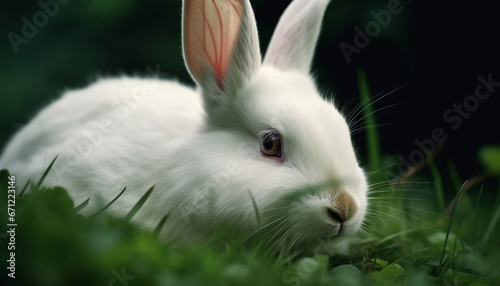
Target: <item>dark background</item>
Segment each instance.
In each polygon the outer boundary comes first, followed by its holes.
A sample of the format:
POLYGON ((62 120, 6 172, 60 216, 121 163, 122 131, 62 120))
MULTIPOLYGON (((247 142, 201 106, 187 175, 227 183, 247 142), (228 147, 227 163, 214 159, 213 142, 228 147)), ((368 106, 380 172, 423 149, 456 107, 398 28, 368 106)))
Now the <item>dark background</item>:
MULTIPOLYGON (((498 68, 499 37, 498 12, 494 4, 478 1, 440 3, 432 2, 401 0, 402 12, 392 16, 390 23, 358 54, 353 54, 351 63, 347 63, 339 46, 343 42, 354 45, 355 27, 364 28, 373 18, 370 12, 385 9, 390 0, 336 0, 331 3, 327 12, 313 67, 321 89, 333 94, 339 104, 350 111, 358 105, 357 71, 361 68, 365 70, 373 94, 389 91, 408 84, 375 104, 376 109, 396 103, 397 106, 380 111, 377 115, 379 123, 392 123, 380 129, 383 153, 406 157, 417 148, 413 140, 429 138, 434 128, 443 128, 449 137, 438 159, 438 165, 446 167, 448 162, 454 162, 463 180, 482 172, 476 158, 478 149, 485 144, 500 144, 498 123, 500 88, 487 100, 480 103, 478 109, 455 131, 442 118, 445 111, 474 93, 480 75, 486 77, 492 73, 493 80, 500 81, 500 72, 498 68)), ((25 44, 20 44, 16 54, 6 35, 13 33, 22 36, 23 16, 32 22, 34 14, 43 10, 37 1, 9 1, 0 3, 1 32, 0 49, 0 147, 41 108, 59 96, 64 89, 83 87, 100 75, 146 75, 146 67, 160 65, 162 71, 187 83, 191 82, 183 64, 180 37, 181 1, 165 0, 73 0, 59 7, 59 11, 25 44)), ((265 51, 274 27, 290 0, 252 0, 261 38, 261 49, 265 51)), ((365 133, 358 133, 354 139, 365 159, 365 133)))

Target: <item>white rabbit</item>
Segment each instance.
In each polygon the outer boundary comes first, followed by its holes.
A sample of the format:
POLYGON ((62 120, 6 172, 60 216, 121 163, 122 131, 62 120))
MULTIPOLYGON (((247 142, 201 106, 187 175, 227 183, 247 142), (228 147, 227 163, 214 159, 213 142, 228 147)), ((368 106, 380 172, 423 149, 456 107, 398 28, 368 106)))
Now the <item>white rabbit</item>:
POLYGON ((282 248, 290 249, 305 245, 309 247, 321 240, 336 252, 345 252, 347 241, 361 228, 367 208, 367 180, 357 161, 346 121, 331 102, 325 101, 317 90, 309 71, 323 16, 330 0, 296 0, 291 3, 280 20, 262 64, 256 24, 249 0, 184 0, 183 5, 183 50, 187 68, 198 85, 197 90, 172 81, 125 77, 101 80, 86 88, 67 92, 59 99, 41 111, 30 123, 17 133, 5 149, 0 162, 0 168, 8 168, 18 179, 19 184, 30 179, 38 179, 54 157, 59 156, 44 184, 48 186, 62 185, 67 189, 77 205, 90 197, 90 203, 83 211, 90 215, 109 202, 126 186, 127 190, 108 210, 115 215, 124 216, 152 184, 157 187, 132 221, 151 230, 165 215, 170 214, 160 234, 166 239, 178 238, 190 241, 202 240, 216 231, 222 224, 231 224, 247 236, 276 242, 282 248))

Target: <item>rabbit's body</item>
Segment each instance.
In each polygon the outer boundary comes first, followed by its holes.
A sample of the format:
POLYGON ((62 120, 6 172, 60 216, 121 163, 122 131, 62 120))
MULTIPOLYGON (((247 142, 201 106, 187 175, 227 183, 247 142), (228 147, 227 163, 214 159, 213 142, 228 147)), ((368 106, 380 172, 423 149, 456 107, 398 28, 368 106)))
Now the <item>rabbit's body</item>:
POLYGON ((345 253, 344 242, 361 227, 366 210, 367 184, 363 170, 358 166, 346 121, 333 105, 322 98, 308 72, 323 13, 328 1, 295 0, 281 20, 262 66, 253 14, 248 1, 184 1, 184 53, 187 66, 201 89, 196 90, 168 80, 124 78, 101 80, 87 88, 68 92, 44 110, 16 135, 4 151, 0 166, 9 168, 18 180, 37 179, 57 154, 58 158, 46 181, 47 185, 62 185, 69 190, 76 204, 90 198, 90 204, 82 211, 92 214, 113 199, 126 186, 126 191, 108 210, 123 217, 151 185, 155 185, 155 190, 134 218, 137 223, 151 229, 165 216, 169 215, 162 234, 164 238, 180 237, 186 240, 199 240, 212 233, 222 224, 236 225, 240 231, 251 237, 257 229, 262 232, 259 236, 275 242, 281 247, 288 249, 304 243, 309 245, 323 239, 329 241, 332 249, 345 253), (213 39, 202 36, 206 23, 193 20, 202 17, 200 13, 206 13, 213 39), (222 27, 235 27, 240 29, 217 31, 219 19, 222 27), (290 33, 302 36, 289 38, 290 33))
MULTIPOLYGON (((127 159, 119 155, 121 148, 132 148, 126 150, 136 150, 140 146, 153 152, 174 139, 194 133, 202 127, 204 114, 200 94, 191 88, 172 81, 121 77, 114 79, 103 79, 83 89, 68 91, 60 98, 43 110, 11 140, 0 161, 2 166, 9 166, 12 172, 28 175, 18 179, 25 181, 29 178, 37 178, 55 156, 59 155, 57 167, 67 166, 67 170, 61 169, 59 175, 46 178, 53 184, 71 183, 72 169, 80 168, 88 162, 106 155, 113 159, 113 154, 117 152, 115 160, 102 160, 104 164, 110 163, 125 167, 121 161, 127 159)), ((148 156, 146 151, 141 157, 148 156)))
POLYGON ((129 196, 131 207, 140 197, 141 190, 157 183, 158 177, 156 173, 143 171, 158 169, 158 159, 170 157, 170 153, 176 153, 175 145, 185 144, 187 138, 203 128, 204 114, 200 93, 191 88, 173 81, 122 77, 114 79, 103 79, 83 89, 68 91, 60 98, 43 110, 13 138, 5 150, 0 161, 0 166, 9 168, 12 173, 17 175, 17 183, 22 186, 29 179, 38 179, 51 161, 58 155, 56 163, 45 182, 49 186, 61 185, 70 190, 76 204, 92 196, 87 213, 92 211, 113 199, 123 187, 133 188, 138 187, 138 193, 126 192, 123 197, 129 196), (132 150, 130 156, 124 156, 123 150, 132 150), (99 192, 106 188, 111 192, 99 192))

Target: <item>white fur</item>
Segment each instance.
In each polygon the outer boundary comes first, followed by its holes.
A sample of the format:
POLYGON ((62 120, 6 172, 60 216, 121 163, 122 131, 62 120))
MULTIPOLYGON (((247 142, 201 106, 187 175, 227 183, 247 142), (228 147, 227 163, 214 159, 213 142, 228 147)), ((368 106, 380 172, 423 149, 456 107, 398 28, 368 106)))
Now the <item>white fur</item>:
MULTIPOLYGON (((365 215, 367 184, 363 170, 359 167, 352 145, 348 127, 343 117, 332 104, 323 99, 307 71, 270 64, 261 67, 255 23, 249 2, 244 0, 245 12, 228 68, 228 78, 218 78, 209 65, 202 63, 204 74, 192 74, 202 87, 200 92, 172 81, 130 78, 103 79, 84 89, 69 91, 42 111, 10 141, 1 158, 0 167, 7 168, 16 175, 20 184, 29 179, 38 179, 55 155, 59 156, 45 184, 49 186, 61 185, 67 188, 77 204, 90 197, 90 205, 83 211, 88 214, 95 212, 111 200, 126 186, 127 190, 110 208, 111 213, 123 217, 151 185, 157 186, 150 197, 134 218, 136 223, 152 230, 166 214, 170 214, 162 233, 165 239, 180 237, 186 240, 199 240, 213 233, 223 223, 238 225, 238 230, 249 235, 259 229, 259 220, 252 203, 254 199, 261 217, 261 230, 285 248, 297 246, 302 242, 310 244, 324 237, 335 250, 345 252, 345 241, 360 228, 365 215), (341 189, 348 193, 358 210, 344 224, 345 234, 332 236, 332 225, 324 209, 334 205, 333 198, 341 189), (278 131, 283 138, 285 161, 281 162, 263 157, 260 152, 260 133, 270 129, 278 131)), ((318 9, 313 9, 307 19, 319 28, 318 9)), ((308 42, 315 42, 319 29, 312 37, 307 30, 301 32, 308 42)), ((282 38, 280 31, 287 31, 283 19, 274 37, 282 38)), ((327 1, 317 0, 311 5, 325 9, 327 1)), ((288 52, 296 55, 301 51, 284 49, 282 57, 288 52)), ((304 59, 312 60, 309 52, 314 46, 305 51, 304 59)), ((277 52, 282 44, 279 45, 268 48, 277 52)), ((196 54, 202 61, 204 55, 196 54)), ((296 0, 292 5, 303 2, 296 0)), ((285 14, 282 19, 291 18, 285 14)))
POLYGON ((295 69, 305 72, 309 71, 313 56, 317 38, 320 32, 322 19, 326 8, 331 0, 295 0, 288 7, 279 22, 268 49, 264 60, 264 64, 274 66, 284 70, 295 69))

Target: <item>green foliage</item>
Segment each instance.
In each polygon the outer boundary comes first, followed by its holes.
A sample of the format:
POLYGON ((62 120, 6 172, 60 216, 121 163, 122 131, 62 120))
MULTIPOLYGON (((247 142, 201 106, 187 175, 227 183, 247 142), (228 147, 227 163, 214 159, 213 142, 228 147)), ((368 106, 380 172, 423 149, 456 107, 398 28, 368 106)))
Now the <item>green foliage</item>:
MULTIPOLYGON (((353 245, 353 257, 344 259, 322 255, 304 256, 290 260, 285 257, 278 258, 261 246, 251 246, 240 244, 241 238, 228 238, 221 229, 221 236, 200 245, 177 246, 163 243, 155 235, 132 224, 127 219, 111 217, 105 213, 88 217, 84 217, 75 212, 75 205, 64 188, 52 188, 35 187, 31 192, 16 199, 16 285, 334 285, 429 285, 442 284, 498 285, 500 278, 498 268, 500 249, 496 239, 474 241, 471 232, 474 219, 456 216, 454 221, 444 216, 438 216, 431 227, 420 225, 406 232, 381 234, 381 238, 373 233, 353 245)), ((7 196, 8 172, 4 170, 0 173, 1 197, 7 196)), ((149 188, 134 209, 140 208, 153 188, 149 188)), ((376 223, 392 224, 396 218, 385 217, 376 223)), ((478 210, 480 218, 493 218, 489 212, 478 210)), ((491 236, 498 237, 498 229, 495 221, 491 231, 491 236)), ((2 257, 7 257, 6 244, 2 243, 0 250, 2 257)), ((468 203, 466 212, 474 213, 474 207, 468 203)), ((6 212, 1 212, 0 217, 2 221, 7 221, 6 212)), ((1 199, 2 209, 6 209, 6 201, 1 199)), ((5 273, 6 261, 2 260, 1 266, 5 273)), ((0 233, 5 233, 3 224, 0 233)), ((459 203, 456 208, 465 207, 459 203)))
POLYGON ((478 155, 479 159, 479 160, 483 165, 487 172, 490 172, 491 174, 500 175, 500 146, 496 145, 491 145, 489 146, 485 146, 481 148, 478 155))

